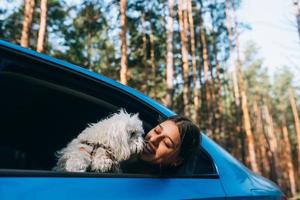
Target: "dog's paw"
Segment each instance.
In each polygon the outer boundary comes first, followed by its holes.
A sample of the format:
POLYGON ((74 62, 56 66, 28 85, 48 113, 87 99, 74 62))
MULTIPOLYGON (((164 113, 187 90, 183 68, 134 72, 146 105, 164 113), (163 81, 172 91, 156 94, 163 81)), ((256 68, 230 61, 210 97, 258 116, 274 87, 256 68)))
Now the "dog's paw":
POLYGON ((111 171, 114 163, 111 159, 105 158, 97 158, 99 159, 94 159, 92 162, 91 166, 91 170, 97 172, 107 172, 111 171))
POLYGON ((89 165, 89 163, 79 159, 69 159, 71 160, 67 160, 65 164, 65 170, 69 172, 86 172, 89 165))

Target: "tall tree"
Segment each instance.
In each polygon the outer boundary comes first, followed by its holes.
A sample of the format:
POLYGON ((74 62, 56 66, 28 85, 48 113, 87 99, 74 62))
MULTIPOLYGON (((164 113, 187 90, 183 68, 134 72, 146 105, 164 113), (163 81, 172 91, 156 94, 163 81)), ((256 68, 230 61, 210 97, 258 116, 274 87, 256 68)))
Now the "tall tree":
POLYGON ((126 22, 128 38, 127 43, 127 49, 130 54, 128 54, 128 66, 130 66, 130 78, 127 84, 140 90, 155 99, 164 103, 165 103, 166 89, 166 84, 162 81, 165 80, 166 46, 166 26, 164 12, 166 8, 164 3, 159 5, 157 1, 149 2, 138 0, 134 0, 127 3, 127 22, 126 22))
MULTIPOLYGON (((204 25, 203 16, 203 5, 201 5, 199 12, 199 22, 200 34, 200 38, 202 50, 201 54, 203 65, 204 85, 203 91, 201 95, 202 97, 202 105, 206 116, 200 117, 206 119, 206 130, 208 135, 212 137, 212 133, 210 125, 211 125, 207 119, 209 119, 211 104, 211 97, 209 87, 209 79, 208 75, 209 71, 209 58, 208 45, 206 33, 206 29, 204 25)), ((200 79, 201 81, 201 76, 200 79)))
POLYGON ((126 85, 128 81, 128 77, 127 76, 128 72, 127 59, 127 52, 126 33, 126 0, 121 0, 120 3, 121 24, 121 31, 120 35, 121 45, 121 61, 120 76, 120 82, 126 85))
POLYGON ((47 20, 47 0, 41 0, 40 15, 40 25, 38 34, 37 49, 38 52, 43 52, 44 50, 44 42, 46 34, 47 20))
POLYGON ((247 142, 248 146, 248 152, 247 157, 249 155, 248 160, 250 163, 251 168, 254 172, 258 172, 258 167, 256 159, 253 134, 252 132, 250 119, 248 107, 248 102, 245 85, 244 80, 243 73, 241 69, 241 63, 239 45, 239 38, 237 30, 237 24, 238 24, 235 11, 235 5, 234 1, 231 1, 232 9, 234 24, 235 34, 235 40, 236 56, 237 60, 235 65, 235 69, 237 73, 238 79, 238 83, 240 91, 242 114, 243 112, 243 125, 246 135, 247 142))
POLYGON ((194 24, 192 8, 192 0, 187 0, 187 5, 188 19, 190 31, 190 39, 191 45, 190 43, 191 48, 192 64, 192 69, 193 87, 193 100, 195 112, 194 117, 194 119, 197 123, 199 120, 199 110, 200 106, 199 103, 199 99, 197 83, 198 80, 197 75, 196 56, 196 52, 195 35, 194 24))
POLYGON ((258 162, 260 169, 259 171, 261 175, 266 176, 268 177, 270 172, 269 162, 267 154, 270 150, 268 148, 267 142, 265 138, 264 128, 263 125, 262 120, 262 116, 261 109, 258 104, 258 97, 256 96, 255 95, 253 105, 254 119, 256 138, 255 138, 257 142, 256 141, 258 152, 258 162))
MULTIPOLYGON (((297 146, 297 150, 298 170, 299 170, 300 162, 300 124, 298 112, 297 106, 293 90, 290 87, 289 92, 289 99, 293 114, 294 120, 294 125, 296 132, 297 146)), ((299 171, 297 172, 300 173, 299 171)))
POLYGON ((295 196, 296 194, 296 180, 293 163, 292 160, 292 150, 291 145, 288 134, 288 130, 285 118, 283 121, 282 127, 284 147, 284 164, 286 167, 288 175, 290 192, 292 196, 295 196))
POLYGON ((224 8, 224 2, 220 2, 215 0, 208 5, 210 16, 211 26, 209 29, 209 35, 208 37, 210 65, 209 66, 210 75, 211 77, 209 81, 209 86, 211 96, 211 100, 210 113, 208 117, 209 123, 212 130, 212 134, 217 141, 221 141, 221 122, 222 102, 221 81, 220 77, 222 70, 220 61, 226 60, 226 44, 228 41, 226 32, 226 28, 224 24, 226 19, 224 8))
POLYGON ((166 67, 166 79, 167 91, 165 99, 166 105, 167 107, 172 108, 173 104, 173 100, 172 98, 174 91, 173 77, 174 75, 173 55, 173 34, 174 26, 173 28, 174 20, 173 21, 174 13, 174 0, 168 0, 168 7, 169 13, 167 21, 167 41, 166 39, 167 47, 166 67))
POLYGON ((271 179, 277 183, 278 183, 278 172, 277 168, 278 160, 278 149, 277 151, 278 145, 277 138, 275 134, 274 129, 273 119, 270 113, 269 109, 267 105, 264 105, 263 108, 263 113, 266 130, 266 136, 270 152, 269 151, 269 156, 271 164, 270 163, 271 170, 270 175, 271 179))
POLYGON ((184 115, 189 116, 189 66, 188 58, 189 54, 188 52, 187 35, 188 26, 187 21, 187 8, 186 1, 180 0, 178 2, 178 12, 180 31, 181 46, 182 62, 182 67, 183 87, 183 99, 184 115))
POLYGON ((293 114, 291 106, 287 103, 289 100, 289 90, 286 88, 290 87, 293 81, 293 74, 290 72, 288 67, 284 67, 283 69, 276 72, 271 89, 272 93, 271 94, 273 106, 273 112, 275 128, 277 125, 277 133, 281 133, 281 135, 277 134, 283 139, 277 141, 279 145, 278 152, 278 159, 277 165, 282 169, 287 169, 283 171, 278 169, 279 173, 277 174, 280 175, 281 186, 286 190, 287 194, 293 193, 293 188, 296 181, 295 177, 296 172, 297 160, 293 158, 296 153, 296 135, 295 131, 292 126, 293 122, 293 114), (293 172, 290 170, 294 170, 293 172), (288 139, 291 138, 291 140, 288 139))
MULTIPOLYGON (((153 85, 156 85, 156 72, 157 68, 156 70, 155 55, 155 49, 154 32, 152 23, 150 23, 150 57, 151 63, 152 75, 152 79, 153 85)), ((153 91, 153 95, 154 97, 158 96, 156 94, 156 89, 154 86, 153 91)))
POLYGON ((24 15, 23 24, 22 33, 20 42, 21 46, 25 47, 29 47, 29 35, 32 22, 34 8, 35 4, 35 0, 25 0, 24 3, 24 7, 25 7, 24 11, 24 15))
POLYGON ((268 79, 268 75, 266 70, 263 66, 263 59, 258 57, 258 51, 256 45, 252 42, 248 42, 246 48, 244 52, 244 58, 242 62, 243 69, 244 82, 245 92, 247 95, 247 102, 249 107, 254 109, 248 111, 251 118, 252 126, 253 124, 252 131, 253 137, 255 140, 255 146, 257 161, 258 166, 262 175, 269 177, 269 172, 270 170, 268 166, 269 162, 265 152, 269 151, 266 139, 265 138, 265 133, 264 124, 262 118, 262 114, 266 114, 263 116, 267 116, 266 111, 261 108, 265 108, 265 103, 262 99, 269 99, 270 91, 270 83, 268 79))

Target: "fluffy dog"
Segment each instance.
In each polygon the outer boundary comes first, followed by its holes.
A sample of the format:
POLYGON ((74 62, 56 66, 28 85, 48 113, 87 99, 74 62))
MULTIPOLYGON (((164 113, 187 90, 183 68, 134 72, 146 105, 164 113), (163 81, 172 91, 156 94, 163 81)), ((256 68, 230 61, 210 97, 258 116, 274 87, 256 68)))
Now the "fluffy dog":
POLYGON ((144 134, 142 123, 137 114, 130 114, 122 109, 105 119, 93 124, 90 124, 87 128, 68 144, 67 147, 57 153, 58 159, 57 165, 53 169, 57 171, 82 172, 90 171, 97 172, 120 172, 120 162, 128 159, 133 154, 141 152, 144 144, 142 135, 144 134))

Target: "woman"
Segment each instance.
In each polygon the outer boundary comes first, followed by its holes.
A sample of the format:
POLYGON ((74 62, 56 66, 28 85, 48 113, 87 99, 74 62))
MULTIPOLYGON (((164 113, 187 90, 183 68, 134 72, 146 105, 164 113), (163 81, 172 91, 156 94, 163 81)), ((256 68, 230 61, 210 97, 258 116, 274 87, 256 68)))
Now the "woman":
POLYGON ((145 146, 143 151, 139 157, 138 160, 125 165, 122 172, 129 173, 152 174, 172 174, 176 173, 177 169, 188 160, 191 155, 199 149, 200 139, 200 130, 192 121, 185 117, 176 115, 168 118, 149 131, 145 138, 145 146))

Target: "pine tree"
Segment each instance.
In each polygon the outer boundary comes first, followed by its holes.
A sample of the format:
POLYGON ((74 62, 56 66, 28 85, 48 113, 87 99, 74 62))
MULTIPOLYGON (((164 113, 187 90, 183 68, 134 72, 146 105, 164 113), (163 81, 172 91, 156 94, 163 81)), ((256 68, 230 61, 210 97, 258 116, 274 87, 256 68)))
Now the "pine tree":
POLYGON ((121 31, 120 35, 121 45, 121 59, 120 78, 120 82, 126 85, 128 81, 127 73, 128 69, 127 62, 127 51, 126 32, 126 0, 121 0, 120 3, 121 23, 121 31))
POLYGON ((167 41, 166 39, 167 47, 166 66, 166 80, 167 90, 165 99, 166 105, 167 107, 172 108, 173 106, 173 99, 174 87, 173 83, 174 77, 173 78, 174 74, 173 53, 173 34, 174 26, 173 28, 174 20, 173 21, 174 13, 174 1, 172 0, 168 0, 168 7, 169 13, 167 21, 167 41))
POLYGON ((29 39, 30 35, 29 35, 31 27, 33 15, 34 8, 35 4, 35 0, 25 0, 24 3, 24 8, 25 6, 24 13, 23 26, 22 33, 20 41, 21 46, 25 47, 29 47, 29 39))
POLYGON ((189 64, 188 60, 189 52, 188 54, 187 34, 188 27, 187 20, 187 8, 186 1, 180 0, 178 2, 178 12, 180 31, 181 46, 182 62, 182 67, 183 87, 183 101, 184 115, 189 116, 190 111, 189 110, 189 64))
POLYGON ((39 31, 38 36, 37 47, 37 51, 39 52, 43 52, 44 50, 44 42, 46 34, 46 30, 47 24, 46 26, 47 16, 47 0, 41 0, 40 23, 39 31))

